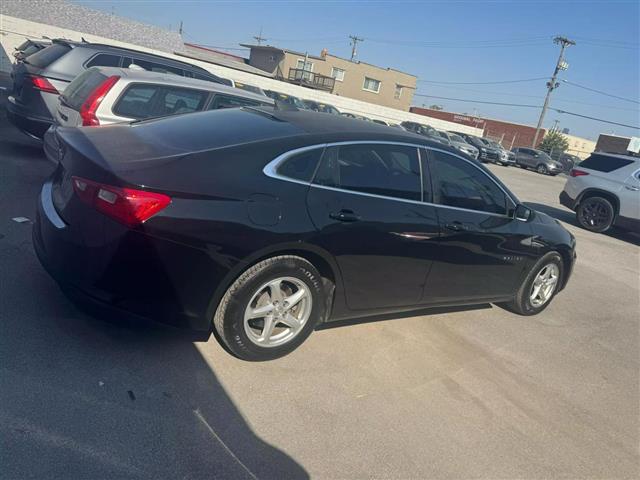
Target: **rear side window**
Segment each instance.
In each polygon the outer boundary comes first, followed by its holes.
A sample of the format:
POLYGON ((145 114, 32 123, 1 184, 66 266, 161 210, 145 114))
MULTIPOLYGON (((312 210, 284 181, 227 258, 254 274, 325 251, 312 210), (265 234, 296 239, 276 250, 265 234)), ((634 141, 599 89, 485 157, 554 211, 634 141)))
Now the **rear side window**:
POLYGON ((240 97, 236 97, 227 95, 223 95, 217 94, 214 98, 210 105, 209 104, 208 110, 212 110, 226 108, 231 108, 247 106, 257 106, 262 104, 257 101, 240 97))
POLYGON ((60 58, 71 50, 71 46, 56 43, 41 50, 28 57, 28 64, 32 65, 39 68, 44 68, 60 58))
POLYGON ((439 204, 472 210, 501 214, 507 214, 507 196, 496 183, 478 168, 466 161, 443 152, 435 151, 430 151, 430 163, 433 176, 433 189, 434 201, 439 204))
POLYGON ((160 87, 152 85, 133 85, 128 88, 124 94, 119 100, 113 109, 114 113, 120 116, 137 119, 144 119, 152 116, 153 100, 160 87))
POLYGON ((280 175, 290 178, 303 181, 310 181, 323 151, 322 147, 299 153, 289 158, 279 165, 276 172, 280 175))
POLYGON ((422 198, 419 160, 416 148, 402 145, 384 144, 353 144, 328 147, 324 152, 321 164, 316 175, 314 182, 318 184, 348 190, 390 197, 420 201, 422 198))
POLYGON ((108 78, 97 69, 88 69, 83 72, 70 83, 64 91, 62 95, 62 98, 65 104, 74 110, 79 111, 81 106, 94 90, 108 78))
POLYGON ((157 62, 149 61, 137 58, 126 58, 124 64, 123 62, 123 67, 128 67, 132 63, 142 68, 147 71, 155 72, 160 73, 168 73, 175 74, 181 76, 185 76, 184 71, 180 68, 157 62))
POLYGON ((162 97, 159 101, 158 108, 154 116, 164 116, 188 113, 202 110, 210 92, 199 90, 167 87, 164 88, 162 97))
POLYGON ((631 164, 633 160, 616 157, 597 154, 592 154, 591 156, 580 163, 580 168, 584 168, 601 172, 608 173, 631 164))
POLYGON ((98 54, 91 59, 86 65, 88 68, 95 66, 115 67, 119 67, 122 57, 114 55, 106 54, 98 54))

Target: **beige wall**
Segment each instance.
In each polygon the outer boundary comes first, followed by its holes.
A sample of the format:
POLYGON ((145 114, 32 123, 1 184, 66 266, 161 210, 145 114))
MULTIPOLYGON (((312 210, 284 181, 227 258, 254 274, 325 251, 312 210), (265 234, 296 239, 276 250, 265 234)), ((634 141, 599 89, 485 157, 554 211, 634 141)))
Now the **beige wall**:
MULTIPOLYGON (((343 81, 336 80, 333 94, 405 111, 409 110, 415 90, 417 77, 391 69, 385 69, 364 63, 353 62, 327 54, 324 58, 315 56, 308 56, 307 67, 314 73, 331 76, 334 67, 345 71, 343 81), (380 81, 380 87, 378 93, 363 89, 365 77, 380 81), (399 98, 395 98, 397 85, 403 87, 399 98)), ((276 74, 279 68, 281 75, 287 79, 290 68, 298 68, 298 60, 304 61, 305 56, 291 52, 286 52, 282 55, 275 51, 258 49, 251 49, 250 64, 255 67, 276 74)))
POLYGON ((569 141, 569 146, 566 152, 575 155, 581 158, 581 159, 585 159, 594 151, 596 146, 596 142, 588 139, 567 134, 562 134, 569 141))

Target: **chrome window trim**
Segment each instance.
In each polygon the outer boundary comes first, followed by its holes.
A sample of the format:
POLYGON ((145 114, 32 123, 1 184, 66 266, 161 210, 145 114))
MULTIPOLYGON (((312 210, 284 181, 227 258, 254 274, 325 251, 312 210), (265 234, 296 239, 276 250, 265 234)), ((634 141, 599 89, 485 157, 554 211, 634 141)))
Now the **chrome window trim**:
MULTIPOLYGON (((349 190, 345 189, 314 184, 310 181, 304 181, 284 176, 277 173, 277 167, 289 158, 300 153, 317 149, 343 145, 372 144, 384 144, 406 146, 414 147, 418 149, 419 158, 421 159, 420 149, 437 151, 454 156, 472 165, 498 187, 512 203, 514 209, 517 204, 509 194, 494 180, 470 161, 454 153, 444 150, 423 145, 406 142, 400 142, 376 140, 349 141, 335 142, 318 144, 302 147, 285 152, 281 154, 267 164, 263 169, 263 173, 268 177, 280 180, 315 188, 363 196, 412 204, 424 205, 469 212, 505 218, 514 218, 509 215, 450 206, 437 203, 405 199, 349 190)), ((420 161, 421 177, 421 182, 423 182, 422 166, 422 161, 420 161)), ((420 196, 424 199, 424 188, 420 196)))

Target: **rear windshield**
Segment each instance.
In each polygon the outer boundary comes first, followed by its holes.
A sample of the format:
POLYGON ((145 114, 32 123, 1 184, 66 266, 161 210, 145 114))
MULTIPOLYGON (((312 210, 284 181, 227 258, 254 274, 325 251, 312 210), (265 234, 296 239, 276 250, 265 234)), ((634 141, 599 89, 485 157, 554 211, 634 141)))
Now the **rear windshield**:
POLYGON ((29 56, 27 63, 39 68, 45 68, 71 50, 70 46, 63 44, 53 44, 29 56))
POLYGON ((62 95, 62 99, 66 105, 79 112, 81 106, 91 93, 108 78, 96 68, 90 68, 82 73, 71 82, 64 91, 62 95))
POLYGON ((590 157, 580 163, 580 167, 588 169, 608 173, 633 163, 633 160, 616 157, 597 154, 592 154, 590 157))

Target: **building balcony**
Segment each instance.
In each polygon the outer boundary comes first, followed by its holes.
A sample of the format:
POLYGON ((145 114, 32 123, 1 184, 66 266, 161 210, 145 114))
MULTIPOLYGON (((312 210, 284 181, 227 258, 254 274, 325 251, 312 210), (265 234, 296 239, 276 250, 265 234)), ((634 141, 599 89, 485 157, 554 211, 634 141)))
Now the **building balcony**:
POLYGON ((290 68, 287 80, 291 83, 293 83, 310 88, 332 92, 335 84, 335 79, 332 77, 314 73, 306 70, 295 68, 290 68))

